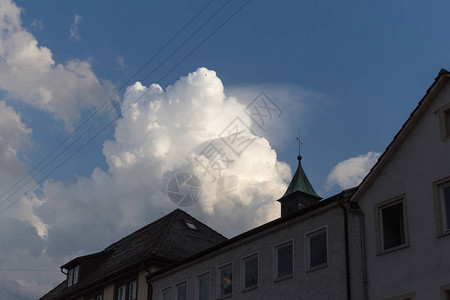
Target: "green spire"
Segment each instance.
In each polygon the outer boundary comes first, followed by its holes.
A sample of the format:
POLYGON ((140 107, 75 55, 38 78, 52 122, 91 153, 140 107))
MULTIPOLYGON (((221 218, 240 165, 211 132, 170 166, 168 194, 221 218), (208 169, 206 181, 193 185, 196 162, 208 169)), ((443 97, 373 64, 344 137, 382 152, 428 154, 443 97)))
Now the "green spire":
POLYGON ((300 191, 307 194, 320 198, 321 197, 317 195, 307 177, 301 165, 301 161, 302 157, 300 155, 297 157, 299 161, 298 167, 288 187, 288 188, 283 196, 284 197, 296 191, 300 191))

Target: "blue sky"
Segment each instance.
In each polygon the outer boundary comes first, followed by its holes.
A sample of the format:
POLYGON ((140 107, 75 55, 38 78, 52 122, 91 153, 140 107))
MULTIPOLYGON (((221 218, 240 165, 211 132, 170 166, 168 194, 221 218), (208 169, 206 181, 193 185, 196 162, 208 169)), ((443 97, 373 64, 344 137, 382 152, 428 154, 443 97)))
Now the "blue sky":
MULTIPOLYGON (((144 98, 129 112, 124 114, 80 152, 21 200, 0 214, 0 222, 7 228, 0 235, 10 246, 1 249, 0 268, 56 269, 69 258, 102 249, 112 242, 175 208, 162 191, 163 182, 183 166, 193 172, 196 168, 189 161, 194 152, 198 153, 207 142, 218 138, 219 133, 238 115, 249 125, 252 121, 240 113, 261 92, 265 92, 282 110, 282 115, 269 122, 265 132, 251 125, 257 140, 229 169, 227 175, 235 189, 227 195, 205 188, 205 202, 186 209, 191 214, 228 235, 234 235, 277 216, 276 206, 268 205, 281 195, 297 165, 298 146, 296 138, 301 128, 303 166, 318 195, 326 197, 358 183, 406 120, 442 68, 449 68, 450 56, 446 22, 450 8, 449 1, 341 1, 251 1, 217 32, 174 69, 175 65, 246 2, 241 0, 215 0, 165 49, 136 78, 131 76, 209 1, 22 1, 0 0, 0 28, 4 29, 0 45, 0 101, 2 124, 0 130, 0 165, 1 191, 5 191, 51 151, 122 85, 135 90, 124 102, 144 98), (191 39, 149 77, 144 78, 217 10, 226 4, 224 8, 191 39), (21 248, 37 254, 26 260, 13 249, 21 248), (95 224, 98 229, 87 235, 82 224, 95 224), (34 243, 25 243, 15 237, 19 231, 34 243), (158 83, 161 88, 144 95, 151 83, 158 83), (228 216, 237 207, 242 213, 228 216)), ((16 295, 4 294, 8 298, 30 299, 40 295, 62 280, 60 275, 35 277, 29 273, 0 272, 0 278, 4 278, 4 291, 20 290, 16 295)), ((127 107, 123 103, 65 155, 69 155, 127 107)), ((36 184, 43 178, 38 174, 29 184, 36 184)), ((112 103, 122 98, 126 90, 121 90, 112 103)), ((0 206, 0 212, 17 196, 0 206)))

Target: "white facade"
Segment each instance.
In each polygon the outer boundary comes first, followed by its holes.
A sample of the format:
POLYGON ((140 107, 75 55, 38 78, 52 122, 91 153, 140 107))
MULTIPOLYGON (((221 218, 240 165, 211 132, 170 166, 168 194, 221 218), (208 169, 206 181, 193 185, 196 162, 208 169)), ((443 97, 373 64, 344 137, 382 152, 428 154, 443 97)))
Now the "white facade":
POLYGON ((362 184, 353 199, 358 202, 365 216, 365 239, 366 259, 369 299, 373 300, 390 299, 450 299, 450 293, 445 296, 445 290, 450 288, 450 236, 444 232, 446 211, 442 211, 442 187, 450 183, 450 138, 441 134, 445 129, 444 110, 450 108, 450 86, 447 72, 438 77, 411 117, 399 133, 362 184), (400 219, 400 223, 395 223, 395 218, 400 219))

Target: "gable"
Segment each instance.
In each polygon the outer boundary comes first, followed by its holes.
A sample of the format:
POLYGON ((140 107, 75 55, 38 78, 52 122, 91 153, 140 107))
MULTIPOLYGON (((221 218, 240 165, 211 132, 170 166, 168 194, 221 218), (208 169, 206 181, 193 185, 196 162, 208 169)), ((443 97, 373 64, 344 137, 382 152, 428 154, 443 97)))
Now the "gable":
POLYGON ((439 75, 408 119, 394 138, 380 158, 361 183, 358 190, 352 198, 352 201, 363 201, 364 195, 370 190, 388 187, 393 187, 397 186, 399 191, 406 185, 424 178, 438 177, 449 172, 450 163, 443 163, 443 159, 448 162, 450 157, 450 139, 442 140, 442 123, 440 109, 450 104, 450 73, 442 69, 439 75), (432 171, 433 174, 428 174, 432 171))

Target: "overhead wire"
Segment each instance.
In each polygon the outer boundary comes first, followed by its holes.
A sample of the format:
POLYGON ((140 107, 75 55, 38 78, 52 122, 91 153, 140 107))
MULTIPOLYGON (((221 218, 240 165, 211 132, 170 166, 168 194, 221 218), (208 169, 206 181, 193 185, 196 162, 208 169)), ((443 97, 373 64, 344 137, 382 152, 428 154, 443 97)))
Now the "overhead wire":
MULTIPOLYGON (((19 197, 15 199, 12 203, 7 206, 2 210, 0 210, 0 215, 19 200, 25 195, 34 189, 34 188, 42 183, 57 170, 79 152, 93 140, 104 131, 117 120, 126 112, 136 103, 146 95, 153 87, 152 85, 150 88, 133 102, 124 110, 93 136, 91 138, 57 166, 41 180, 34 185, 19 197)), ((226 24, 238 13, 251 1, 247 0, 243 5, 239 7, 236 11, 223 22, 212 32, 204 39, 193 49, 186 55, 173 67, 160 78, 157 82, 157 84, 161 82, 165 78, 191 55, 199 48, 208 40, 219 30, 226 24)), ((225 8, 223 5, 221 9, 225 8)), ((126 98, 124 98, 120 101, 122 101, 126 98)), ((226 3, 228 4, 231 0, 226 3)))
MULTIPOLYGON (((146 67, 182 32, 215 0, 210 0, 181 28, 149 59, 127 80, 114 92, 114 94, 104 101, 102 105, 99 107, 71 133, 65 138, 51 151, 43 158, 31 169, 21 178, 14 184, 0 195, 0 199, 2 198, 35 170, 68 140, 78 131, 91 119, 107 104, 112 101, 121 90, 146 67)), ((10 197, 0 202, 0 206, 10 198, 10 197)), ((25 185, 31 181, 35 176, 33 176, 31 180, 26 182, 25 185)), ((19 190, 24 186, 22 186, 17 190, 19 190)), ((83 135, 87 132, 85 131, 82 135, 83 135)), ((42 170, 37 173, 39 174, 42 170)))

